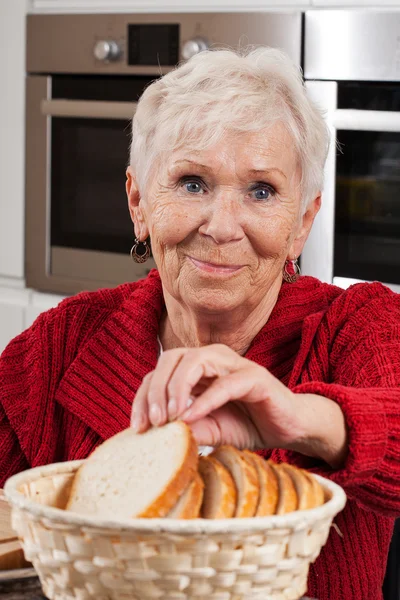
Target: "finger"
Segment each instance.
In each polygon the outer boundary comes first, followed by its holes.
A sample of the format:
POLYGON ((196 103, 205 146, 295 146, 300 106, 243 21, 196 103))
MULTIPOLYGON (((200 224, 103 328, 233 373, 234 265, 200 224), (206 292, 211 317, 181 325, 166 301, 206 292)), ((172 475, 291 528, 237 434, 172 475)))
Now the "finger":
POLYGON ((191 396, 194 398, 201 395, 215 380, 217 378, 213 377, 208 377, 210 378, 202 378, 199 383, 195 385, 192 389, 192 391, 191 396))
POLYGON ((168 387, 168 395, 177 401, 177 414, 180 415, 185 411, 188 400, 192 395, 195 388, 202 380, 220 377, 228 374, 239 367, 242 362, 246 360, 241 357, 229 348, 221 344, 217 344, 201 348, 191 349, 183 357, 170 380, 168 387))
POLYGON ((264 373, 258 373, 258 368, 254 367, 249 369, 243 369, 222 377, 217 378, 209 387, 205 392, 196 398, 192 406, 184 412, 181 418, 188 423, 191 423, 205 417, 217 409, 231 401, 240 400, 251 403, 261 401, 267 397, 267 377, 263 377, 264 373))
POLYGON ((260 441, 258 433, 251 422, 248 416, 244 413, 234 404, 231 403, 216 410, 206 417, 191 424, 191 429, 196 440, 199 445, 216 447, 225 444, 231 444, 238 448, 245 448, 252 449, 260 447, 260 441))
POLYGON ((142 383, 137 392, 133 402, 131 416, 131 425, 136 433, 141 433, 149 429, 150 423, 148 416, 147 396, 151 381, 154 371, 152 371, 143 378, 142 383))
POLYGON ((168 419, 172 420, 177 416, 176 399, 168 394, 167 389, 170 379, 185 354, 188 350, 183 348, 163 352, 158 362, 148 390, 147 400, 148 404, 148 411, 150 422, 155 426, 160 426, 166 423, 168 419))

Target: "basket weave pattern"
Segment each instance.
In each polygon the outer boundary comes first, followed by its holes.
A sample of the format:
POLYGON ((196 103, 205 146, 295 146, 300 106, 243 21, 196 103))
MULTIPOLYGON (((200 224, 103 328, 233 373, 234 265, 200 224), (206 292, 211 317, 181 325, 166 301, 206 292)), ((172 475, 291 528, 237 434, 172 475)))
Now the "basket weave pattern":
POLYGON ((345 501, 344 493, 339 489, 339 501, 330 511, 325 509, 335 500, 335 494, 324 507, 291 515, 291 520, 287 516, 258 518, 215 523, 203 520, 189 522, 164 520, 134 520, 125 527, 126 521, 118 526, 98 521, 98 525, 82 517, 46 507, 64 508, 74 473, 80 462, 76 461, 31 470, 13 477, 4 489, 13 507, 12 523, 22 541, 26 558, 32 562, 39 575, 46 597, 57 600, 146 600, 150 599, 181 600, 296 600, 306 592, 309 563, 315 560, 327 539, 333 517, 343 506, 345 501), (27 503, 25 499, 34 499, 35 503, 27 503), (311 520, 306 513, 315 515, 311 520))

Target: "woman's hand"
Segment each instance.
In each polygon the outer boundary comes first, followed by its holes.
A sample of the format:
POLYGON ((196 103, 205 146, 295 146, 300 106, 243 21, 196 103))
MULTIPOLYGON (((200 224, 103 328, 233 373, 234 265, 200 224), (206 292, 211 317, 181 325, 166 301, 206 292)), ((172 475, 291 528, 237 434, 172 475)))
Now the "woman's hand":
MULTIPOLYGON (((338 418, 338 427, 342 426, 337 411, 341 409, 333 402, 325 398, 293 393, 266 369, 242 357, 225 345, 216 344, 200 348, 190 349, 183 348, 164 352, 160 358, 155 370, 147 375, 137 393, 133 406, 132 425, 136 431, 143 432, 152 425, 159 426, 178 417, 189 423, 199 445, 216 446, 227 443, 240 448, 292 448, 309 455, 332 459, 331 464, 337 459, 337 448, 331 448, 327 440, 321 440, 322 448, 320 452, 318 438, 321 432, 321 416, 317 407, 324 411, 323 420, 327 417, 338 418)), ((333 438, 341 440, 340 432, 333 428, 333 438)))

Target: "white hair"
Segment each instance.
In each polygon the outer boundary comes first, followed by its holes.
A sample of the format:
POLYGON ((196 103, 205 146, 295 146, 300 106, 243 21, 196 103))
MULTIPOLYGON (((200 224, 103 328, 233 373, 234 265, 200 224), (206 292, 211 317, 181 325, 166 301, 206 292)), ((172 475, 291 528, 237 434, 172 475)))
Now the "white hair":
POLYGON ((307 96, 301 71, 283 51, 267 47, 237 51, 227 50, 209 50, 200 53, 159 79, 151 83, 141 96, 132 125, 132 138, 130 162, 137 178, 139 187, 144 188, 155 160, 164 152, 171 152, 182 147, 195 150, 202 150, 216 144, 224 134, 262 131, 278 121, 283 123, 294 142, 301 171, 301 191, 303 212, 318 192, 322 190, 324 166, 329 145, 329 131, 321 111, 307 96))

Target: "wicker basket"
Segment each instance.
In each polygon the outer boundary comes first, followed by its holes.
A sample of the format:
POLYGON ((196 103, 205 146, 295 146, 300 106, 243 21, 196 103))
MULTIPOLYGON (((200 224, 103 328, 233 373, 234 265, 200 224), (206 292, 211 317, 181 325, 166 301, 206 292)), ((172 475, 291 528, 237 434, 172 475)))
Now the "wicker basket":
POLYGON ((32 562, 39 575, 46 597, 58 600, 148 600, 152 599, 173 600, 296 600, 306 592, 309 564, 316 559, 328 536, 333 518, 345 505, 345 494, 339 486, 323 478, 318 478, 325 490, 327 502, 322 506, 308 511, 299 511, 286 515, 243 519, 205 520, 140 519, 107 521, 85 517, 63 510, 75 472, 83 461, 74 461, 35 468, 13 476, 5 485, 5 494, 12 506, 12 524, 22 542, 26 558, 32 562))

